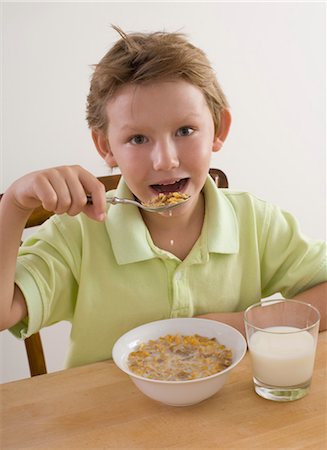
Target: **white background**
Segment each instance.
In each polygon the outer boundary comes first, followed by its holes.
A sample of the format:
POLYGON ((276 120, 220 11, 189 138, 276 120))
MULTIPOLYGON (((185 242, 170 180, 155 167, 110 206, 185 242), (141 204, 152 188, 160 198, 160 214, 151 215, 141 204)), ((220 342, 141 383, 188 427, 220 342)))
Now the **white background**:
MULTIPOLYGON (((230 103, 233 122, 229 136, 221 152, 214 155, 212 165, 223 169, 228 175, 231 188, 251 191, 261 197, 276 203, 297 217, 305 233, 315 238, 325 238, 325 4, 321 2, 261 2, 257 3, 237 2, 123 2, 77 3, 51 2, 22 3, 8 2, 2 4, 2 81, 1 161, 0 192, 4 191, 15 179, 29 171, 62 164, 80 164, 98 176, 106 174, 106 168, 93 146, 85 119, 86 100, 92 68, 118 38, 109 24, 116 24, 126 31, 180 31, 186 33, 190 40, 206 52, 230 103)), ((1 382, 29 376, 23 343, 16 340, 7 331, 0 334, 1 353, 1 382)), ((69 328, 65 323, 42 331, 49 371, 62 369, 69 328)))

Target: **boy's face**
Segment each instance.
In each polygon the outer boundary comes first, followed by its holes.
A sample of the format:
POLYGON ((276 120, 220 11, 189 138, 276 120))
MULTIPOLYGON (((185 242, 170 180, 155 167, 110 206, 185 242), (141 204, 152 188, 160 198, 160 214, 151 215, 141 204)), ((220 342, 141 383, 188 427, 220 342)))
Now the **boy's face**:
MULTIPOLYGON (((102 155, 110 166, 118 166, 127 184, 136 197, 142 201, 147 201, 161 193, 176 191, 189 193, 195 202, 203 186, 209 169, 212 151, 216 151, 220 149, 222 143, 214 134, 214 125, 211 113, 201 91, 196 87, 183 80, 170 82, 157 82, 145 85, 125 85, 117 93, 115 97, 108 102, 106 110, 109 124, 107 132, 107 153, 102 155)), ((189 201, 183 208, 194 202, 189 201)))

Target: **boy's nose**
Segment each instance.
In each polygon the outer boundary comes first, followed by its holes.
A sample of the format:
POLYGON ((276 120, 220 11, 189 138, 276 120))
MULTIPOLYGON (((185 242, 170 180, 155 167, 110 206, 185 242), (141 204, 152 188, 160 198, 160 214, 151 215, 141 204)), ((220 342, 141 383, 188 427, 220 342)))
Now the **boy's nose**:
POLYGON ((164 141, 166 142, 157 142, 153 150, 153 168, 158 171, 161 170, 165 171, 170 170, 179 166, 179 160, 177 150, 174 144, 170 142, 164 141))

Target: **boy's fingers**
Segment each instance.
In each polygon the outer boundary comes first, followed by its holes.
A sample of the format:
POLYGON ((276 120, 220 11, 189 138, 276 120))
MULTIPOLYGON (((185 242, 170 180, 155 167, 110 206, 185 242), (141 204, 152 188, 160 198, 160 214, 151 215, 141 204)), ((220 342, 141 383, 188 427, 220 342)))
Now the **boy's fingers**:
MULTIPOLYGON (((78 189, 78 178, 68 169, 70 168, 56 168, 52 170, 48 173, 48 181, 51 185, 53 189, 56 194, 57 198, 56 204, 53 203, 53 211, 58 214, 62 214, 68 212, 72 206, 74 201, 74 190, 78 189)), ((82 204, 81 203, 80 208, 81 211, 82 204)))
POLYGON ((38 199, 42 204, 43 208, 49 211, 56 211, 58 204, 60 194, 56 188, 55 183, 46 176, 41 174, 36 177, 34 184, 34 193, 35 191, 34 197, 38 199))
MULTIPOLYGON (((106 217, 105 202, 104 203, 104 208, 97 206, 97 202, 95 201, 96 202, 89 203, 84 206, 82 210, 87 216, 91 218, 99 221, 103 221, 106 217)), ((102 206, 102 201, 101 204, 102 206)))
POLYGON ((65 212, 70 215, 76 215, 82 211, 91 218, 97 220, 103 220, 106 206, 105 201, 105 191, 104 187, 96 177, 80 166, 68 166, 60 168, 60 177, 57 178, 57 174, 55 174, 53 184, 59 183, 56 189, 60 195, 56 212, 59 213, 65 212), (93 205, 87 205, 87 194, 91 192, 93 199, 93 205))
POLYGON ((100 221, 104 220, 106 213, 105 189, 103 184, 93 175, 79 166, 62 166, 33 173, 21 180, 20 184, 16 183, 18 187, 16 196, 18 204, 23 208, 33 209, 41 204, 46 210, 61 214, 66 213, 73 216, 81 212, 83 212, 91 218, 100 221), (87 194, 92 195, 92 204, 87 204, 87 194))
POLYGON ((83 182, 84 191, 90 195, 92 199, 92 203, 87 203, 87 198, 85 193, 85 201, 83 209, 83 212, 93 219, 101 221, 105 220, 106 211, 105 186, 98 180, 94 176, 93 180, 87 180, 87 182, 83 182))

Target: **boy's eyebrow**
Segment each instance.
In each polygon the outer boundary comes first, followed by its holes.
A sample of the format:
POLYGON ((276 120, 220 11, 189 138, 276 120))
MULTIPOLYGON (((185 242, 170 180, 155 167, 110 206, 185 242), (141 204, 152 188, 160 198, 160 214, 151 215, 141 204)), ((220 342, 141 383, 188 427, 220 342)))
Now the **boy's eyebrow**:
POLYGON ((135 133, 139 133, 141 129, 142 130, 144 131, 145 129, 145 127, 141 125, 136 125, 138 126, 127 124, 123 124, 125 125, 121 125, 120 130, 120 131, 124 132, 135 133))
MULTIPOLYGON (((179 124, 186 124, 193 121, 193 120, 197 120, 201 118, 203 116, 199 113, 194 113, 192 112, 181 118, 176 118, 176 122, 178 121, 179 124)), ((144 127, 141 123, 140 125, 130 124, 127 123, 120 126, 122 131, 128 130, 131 131, 137 131, 140 127, 144 128, 144 127)))
POLYGON ((192 112, 188 114, 181 119, 179 120, 182 122, 188 123, 187 122, 189 121, 196 120, 202 117, 202 114, 198 113, 196 113, 192 112))

